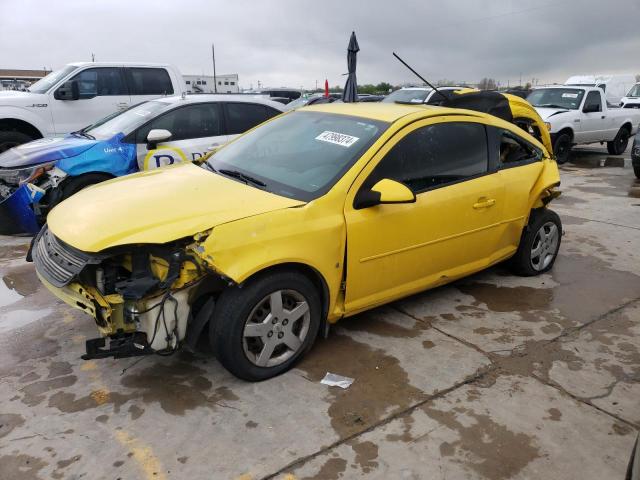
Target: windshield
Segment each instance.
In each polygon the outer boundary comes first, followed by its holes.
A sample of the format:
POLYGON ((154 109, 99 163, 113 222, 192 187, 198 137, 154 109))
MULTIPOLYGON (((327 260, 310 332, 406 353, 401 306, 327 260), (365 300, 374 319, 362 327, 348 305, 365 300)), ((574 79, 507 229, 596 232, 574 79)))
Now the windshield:
POLYGON ((45 93, 54 85, 59 81, 70 73, 78 68, 78 67, 72 65, 68 65, 63 68, 54 72, 50 73, 29 87, 27 91, 40 94, 45 93))
POLYGON ((628 91, 627 97, 639 97, 640 95, 640 83, 634 85, 629 92, 628 91))
POLYGON ((386 97, 381 101, 384 103, 423 103, 427 98, 432 91, 429 89, 400 89, 393 92, 386 97))
POLYGON ((387 127, 387 123, 367 119, 336 114, 298 110, 275 119, 235 140, 214 154, 207 163, 221 174, 225 171, 252 177, 252 184, 260 184, 266 190, 279 195, 305 201, 309 201, 326 193, 373 143, 387 127))
POLYGON ((560 108, 574 110, 578 109, 582 101, 585 91, 581 89, 569 88, 541 88, 533 91, 528 95, 527 100, 530 103, 535 107, 560 108))
POLYGON ((108 139, 119 133, 128 134, 154 117, 160 112, 167 108, 170 104, 160 101, 149 101, 134 106, 122 112, 118 112, 107 116, 83 130, 98 139, 108 139))

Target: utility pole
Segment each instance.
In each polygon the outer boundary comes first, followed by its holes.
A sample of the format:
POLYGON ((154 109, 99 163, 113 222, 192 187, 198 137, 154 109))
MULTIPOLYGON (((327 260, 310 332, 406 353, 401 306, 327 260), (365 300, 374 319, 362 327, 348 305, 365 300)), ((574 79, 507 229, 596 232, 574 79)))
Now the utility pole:
POLYGON ((217 86, 216 75, 216 71, 215 52, 214 45, 212 42, 212 56, 213 66, 213 70, 214 76, 213 74, 214 84, 214 92, 217 93, 217 86))
POLYGON ((95 62, 95 54, 93 53, 91 54, 92 60, 92 62, 95 62))

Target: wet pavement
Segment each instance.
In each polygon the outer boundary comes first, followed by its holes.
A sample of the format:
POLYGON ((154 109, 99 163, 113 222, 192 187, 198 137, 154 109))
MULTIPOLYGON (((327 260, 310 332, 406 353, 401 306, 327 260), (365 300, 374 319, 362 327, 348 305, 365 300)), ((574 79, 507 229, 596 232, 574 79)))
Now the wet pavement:
POLYGON ((501 265, 447 286, 420 294, 342 322, 292 372, 256 385, 236 380, 212 358, 187 354, 119 360, 81 361, 85 340, 96 335, 91 319, 53 299, 36 279, 32 266, 23 261, 29 238, 0 238, 0 479, 291 479, 505 479, 509 478, 622 479, 640 421, 640 200, 628 157, 610 157, 603 148, 583 148, 573 153, 573 161, 562 168, 562 195, 552 206, 562 217, 566 231, 554 271, 536 278, 512 277, 501 265), (319 384, 327 371, 356 378, 347 390, 319 384))

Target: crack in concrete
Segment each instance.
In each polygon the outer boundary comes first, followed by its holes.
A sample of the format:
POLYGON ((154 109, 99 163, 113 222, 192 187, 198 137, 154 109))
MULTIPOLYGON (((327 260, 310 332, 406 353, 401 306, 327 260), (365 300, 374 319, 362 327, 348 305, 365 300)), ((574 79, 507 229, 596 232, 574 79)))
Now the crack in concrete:
MULTIPOLYGON (((432 395, 404 409, 386 417, 364 429, 340 439, 312 453, 297 459, 273 473, 263 476, 259 480, 270 480, 300 467, 312 460, 348 442, 388 424, 394 420, 408 416, 421 407, 437 399, 442 398, 460 388, 473 383, 500 369, 495 356, 490 352, 486 352, 476 345, 441 330, 422 319, 414 316, 393 305, 390 306, 397 311, 408 316, 416 321, 429 324, 431 328, 456 341, 483 354, 490 360, 491 364, 480 368, 466 379, 432 395)), ((530 376, 542 384, 550 387, 569 397, 637 430, 640 430, 640 425, 619 416, 593 404, 587 399, 572 394, 559 385, 552 381, 545 381, 533 372, 530 376)), ((622 304, 579 326, 566 328, 557 336, 551 339, 541 341, 542 344, 550 344, 570 335, 579 332, 585 328, 598 322, 640 301, 639 297, 622 304)), ((517 350, 522 350, 525 345, 518 345, 509 351, 515 354, 517 350)), ((506 357, 500 357, 501 361, 506 357)))

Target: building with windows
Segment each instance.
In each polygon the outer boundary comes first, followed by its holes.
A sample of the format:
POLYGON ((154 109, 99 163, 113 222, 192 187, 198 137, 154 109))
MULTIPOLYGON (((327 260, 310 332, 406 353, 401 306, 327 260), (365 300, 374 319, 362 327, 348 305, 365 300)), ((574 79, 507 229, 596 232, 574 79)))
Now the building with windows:
POLYGON ((214 75, 183 75, 186 86, 186 91, 189 93, 215 93, 217 89, 217 93, 239 93, 238 78, 238 74, 224 74, 220 75, 216 75, 214 80, 214 75))
POLYGON ((23 89, 27 87, 32 83, 46 76, 51 71, 45 70, 31 70, 9 69, 0 69, 0 89, 23 89))

